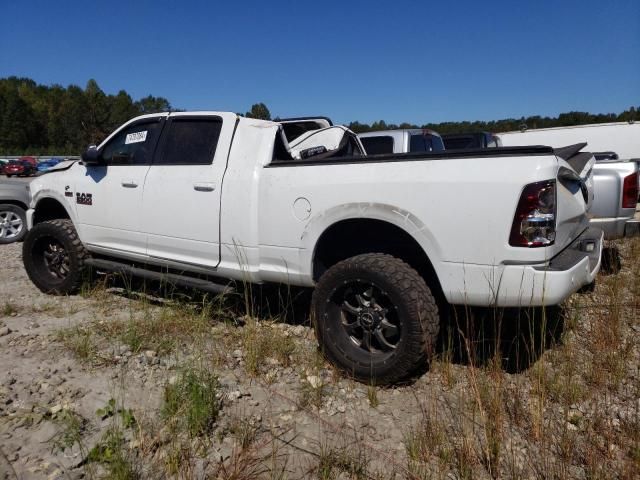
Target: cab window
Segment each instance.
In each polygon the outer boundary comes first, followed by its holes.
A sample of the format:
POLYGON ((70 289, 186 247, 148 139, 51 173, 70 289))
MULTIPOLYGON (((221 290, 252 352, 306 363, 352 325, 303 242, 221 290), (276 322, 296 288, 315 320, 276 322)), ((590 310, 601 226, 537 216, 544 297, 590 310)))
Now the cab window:
POLYGON ((151 163, 152 158, 154 151, 163 123, 161 118, 149 121, 142 121, 127 127, 120 132, 105 145, 102 150, 101 155, 104 161, 108 165, 146 165, 151 163))

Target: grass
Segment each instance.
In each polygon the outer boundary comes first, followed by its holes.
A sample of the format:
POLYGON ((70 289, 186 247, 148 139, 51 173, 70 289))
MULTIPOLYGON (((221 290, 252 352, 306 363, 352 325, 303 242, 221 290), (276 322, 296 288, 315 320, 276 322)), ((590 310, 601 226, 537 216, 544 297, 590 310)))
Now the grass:
MULTIPOLYGON (((193 475, 194 459, 207 457, 223 425, 223 436, 232 436, 234 450, 228 458, 213 464, 206 474, 213 478, 282 478, 288 476, 279 459, 286 458, 285 464, 298 464, 297 455, 309 455, 296 438, 265 443, 266 432, 246 416, 223 418, 220 383, 208 366, 226 367, 214 359, 230 358, 230 352, 241 349, 241 368, 236 361, 231 372, 251 378, 238 380, 251 388, 268 384, 303 409, 297 412, 306 422, 332 423, 337 434, 353 427, 347 423, 369 418, 370 422, 361 430, 362 442, 337 444, 325 440, 313 453, 313 463, 306 474, 319 478, 379 478, 371 472, 370 462, 383 459, 377 449, 384 452, 401 465, 385 465, 403 478, 614 478, 634 479, 640 470, 640 315, 640 239, 631 239, 620 246, 624 259, 622 272, 615 276, 600 276, 594 293, 573 295, 559 312, 524 308, 515 319, 497 310, 480 313, 473 309, 463 309, 430 371, 413 385, 386 390, 382 407, 375 385, 356 385, 350 390, 343 378, 328 379, 322 358, 272 320, 261 321, 247 314, 238 325, 225 324, 222 320, 241 316, 216 303, 197 306, 178 302, 157 306, 144 299, 131 302, 113 319, 93 319, 88 325, 69 328, 58 338, 79 357, 98 363, 108 341, 127 344, 133 353, 152 349, 162 355, 186 349, 197 361, 179 367, 177 381, 165 387, 160 422, 172 432, 165 464, 170 475, 187 478, 193 475), (366 407, 348 418, 327 416, 320 407, 333 395, 350 395, 347 400, 366 407), (394 410, 393 421, 402 428, 402 453, 395 452, 399 438, 384 437, 385 423, 376 424, 377 419, 389 420, 390 409, 394 410), (300 377, 289 384, 271 382, 286 367, 300 377), (367 440, 368 425, 377 426, 379 437, 367 440)), ((123 439, 115 433, 104 439, 101 458, 125 459, 135 475, 137 470, 123 439)), ((107 403, 105 413, 118 421, 121 433, 126 431, 121 411, 107 403)), ((280 402, 260 399, 259 413, 273 419, 272 407, 280 402)), ((73 441, 77 426, 69 419, 68 434, 60 445, 73 441)), ((153 462, 151 450, 144 461, 153 462)))
POLYGON ((368 467, 370 460, 365 450, 357 441, 348 445, 332 445, 324 443, 320 445, 319 452, 317 456, 317 464, 314 469, 317 480, 331 480, 339 478, 366 479, 370 478, 368 467))
POLYGON ((98 339, 94 331, 90 328, 78 325, 63 329, 56 332, 55 338, 74 354, 74 356, 82 361, 93 364, 100 364, 104 363, 104 359, 99 354, 99 348, 98 339))
POLYGON ((367 389, 367 396, 369 404, 372 408, 377 408, 379 405, 379 401, 378 396, 377 389, 375 385, 369 385, 367 389))
POLYGON ((187 368, 181 372, 176 382, 165 387, 164 402, 161 412, 162 417, 172 425, 174 431, 186 431, 192 437, 202 436, 211 433, 221 409, 221 401, 219 397, 220 385, 217 377, 209 371, 201 368, 187 368))
POLYGON ((10 316, 19 313, 19 309, 16 305, 11 302, 5 302, 1 312, 2 312, 2 316, 10 316))
POLYGON ((271 367, 270 360, 277 362, 280 366, 287 367, 291 365, 294 360, 294 356, 296 352, 296 344, 293 338, 287 335, 282 330, 277 328, 278 323, 272 322, 259 322, 249 316, 245 325, 242 330, 241 337, 244 354, 245 368, 248 373, 253 376, 267 373, 271 367))

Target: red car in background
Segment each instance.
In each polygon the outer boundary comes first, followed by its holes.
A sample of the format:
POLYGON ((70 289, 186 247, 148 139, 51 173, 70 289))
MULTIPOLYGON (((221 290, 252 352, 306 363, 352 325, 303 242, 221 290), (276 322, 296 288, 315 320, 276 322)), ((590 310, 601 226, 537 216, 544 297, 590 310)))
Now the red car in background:
POLYGON ((33 164, 28 160, 18 159, 20 160, 12 160, 3 166, 2 172, 8 177, 15 176, 30 176, 34 174, 37 170, 35 164, 35 159, 33 164))
POLYGON ((19 158, 18 161, 27 162, 31 164, 34 168, 35 169, 37 169, 38 162, 37 162, 36 158, 29 156, 23 156, 19 158))

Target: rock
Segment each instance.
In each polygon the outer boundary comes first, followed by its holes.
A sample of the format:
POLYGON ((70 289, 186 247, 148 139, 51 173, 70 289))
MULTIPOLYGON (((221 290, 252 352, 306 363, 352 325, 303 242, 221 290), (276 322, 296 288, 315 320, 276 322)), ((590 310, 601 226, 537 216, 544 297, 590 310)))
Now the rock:
POLYGON ((300 325, 298 325, 292 328, 292 330, 293 334, 297 336, 302 336, 304 335, 306 330, 304 326, 300 325))
POLYGON ((242 397, 242 393, 238 390, 234 391, 232 391, 228 393, 227 394, 227 398, 232 401, 237 400, 242 397))
POLYGON ((146 350, 144 353, 145 357, 149 359, 152 359, 156 357, 158 353, 153 350, 146 350))
POLYGON ((322 381, 320 377, 315 375, 308 375, 306 378, 307 381, 311 386, 313 389, 319 388, 323 385, 322 381))
POLYGON ((120 355, 123 355, 131 352, 129 345, 123 344, 125 345, 120 345, 119 350, 118 350, 120 355))
POLYGON ((52 415, 54 415, 61 411, 63 409, 62 405, 58 404, 57 404, 52 407, 49 410, 52 415))
POLYGON ((237 349, 233 351, 232 354, 234 358, 239 359, 243 357, 243 352, 239 349, 237 349))
POLYGON ((5 327, 0 328, 0 337, 8 335, 11 331, 8 327, 4 326, 5 327))

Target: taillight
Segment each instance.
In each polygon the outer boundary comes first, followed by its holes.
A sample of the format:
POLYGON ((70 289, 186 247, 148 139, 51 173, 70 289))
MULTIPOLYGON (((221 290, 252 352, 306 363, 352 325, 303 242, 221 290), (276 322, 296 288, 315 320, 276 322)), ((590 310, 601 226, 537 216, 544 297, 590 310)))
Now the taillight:
POLYGON ((527 185, 522 192, 514 217, 509 242, 510 246, 525 247, 540 247, 552 245, 555 239, 556 231, 556 180, 548 180, 527 185))
POLYGON ((638 201, 638 173, 634 173, 624 178, 623 186, 622 199, 622 208, 635 208, 638 201))

